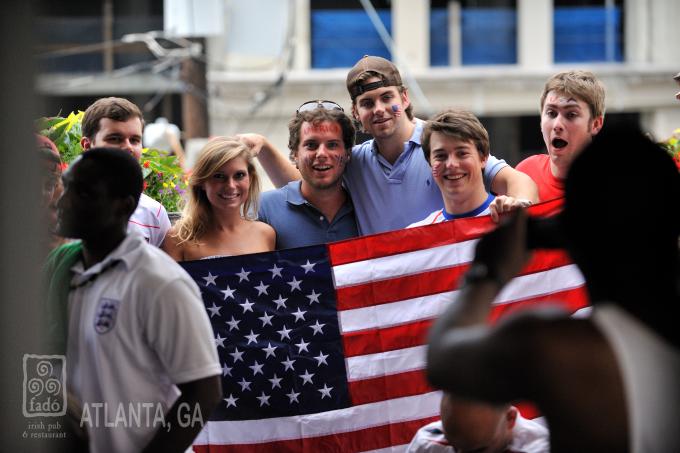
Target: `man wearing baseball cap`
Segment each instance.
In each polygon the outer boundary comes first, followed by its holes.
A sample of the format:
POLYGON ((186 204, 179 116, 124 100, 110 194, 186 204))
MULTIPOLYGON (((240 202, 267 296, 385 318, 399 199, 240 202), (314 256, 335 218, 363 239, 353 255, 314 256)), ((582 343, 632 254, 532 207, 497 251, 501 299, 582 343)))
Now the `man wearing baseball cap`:
MULTIPOLYGON (((354 147, 343 178, 345 185, 352 197, 361 234, 370 234, 403 228, 412 223, 420 220, 441 207, 442 199, 439 189, 433 179, 430 167, 424 157, 421 145, 423 121, 414 118, 407 88, 403 84, 399 71, 389 60, 374 56, 365 56, 357 62, 347 75, 346 84, 352 100, 352 115, 361 125, 362 129, 374 138, 354 147)), ((537 190, 533 180, 490 155, 484 173, 485 184, 493 193, 511 195, 516 198, 499 196, 491 207, 493 217, 515 207, 515 203, 537 202, 537 190)), ((253 151, 257 153, 263 166, 277 186, 300 177, 286 161, 281 153, 277 153, 264 139, 261 146, 254 146, 253 151)))

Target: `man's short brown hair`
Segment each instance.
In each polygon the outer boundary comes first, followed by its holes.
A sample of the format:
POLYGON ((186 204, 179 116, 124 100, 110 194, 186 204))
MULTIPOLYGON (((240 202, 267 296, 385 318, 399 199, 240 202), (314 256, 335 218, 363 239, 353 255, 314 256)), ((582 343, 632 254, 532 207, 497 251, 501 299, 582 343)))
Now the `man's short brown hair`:
POLYGON ((309 111, 305 111, 297 114, 289 123, 289 140, 288 145, 290 152, 289 158, 293 161, 300 145, 300 132, 302 124, 306 122, 315 125, 325 122, 333 122, 340 125, 342 132, 342 137, 344 146, 347 153, 349 155, 354 144, 355 136, 355 129, 350 118, 342 110, 331 110, 320 108, 309 111))
POLYGON ((130 101, 124 98, 114 97, 108 97, 99 99, 89 106, 85 112, 82 121, 82 136, 86 137, 93 140, 100 128, 100 119, 107 118, 117 121, 123 122, 135 117, 139 118, 144 128, 144 122, 143 115, 139 107, 130 101))
POLYGON ((549 78, 544 87, 540 102, 541 113, 542 113, 546 97, 551 90, 581 100, 587 104, 590 110, 591 116, 591 120, 599 117, 603 117, 605 112, 605 88, 603 83, 592 73, 588 71, 578 70, 571 70, 558 73, 549 78))
POLYGON ((476 116, 467 110, 447 109, 437 114, 425 123, 422 134, 421 143, 426 160, 429 164, 431 155, 430 141, 432 133, 437 132, 459 140, 472 142, 483 159, 489 156, 490 150, 489 136, 487 131, 476 116))

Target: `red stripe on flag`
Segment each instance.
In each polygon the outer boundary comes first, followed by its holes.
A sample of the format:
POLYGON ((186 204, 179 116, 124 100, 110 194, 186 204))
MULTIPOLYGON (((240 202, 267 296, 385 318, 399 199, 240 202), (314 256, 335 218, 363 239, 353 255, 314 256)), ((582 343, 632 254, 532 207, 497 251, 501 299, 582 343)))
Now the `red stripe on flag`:
MULTIPOLYGON (((455 219, 455 221, 444 222, 426 228, 406 229, 390 232, 381 233, 363 237, 361 243, 351 239, 333 243, 328 245, 331 264, 334 266, 379 257, 386 256, 458 242, 474 239, 484 234, 497 226, 491 220, 489 216, 455 219)), ((564 200, 560 198, 531 206, 528 211, 531 216, 540 217, 552 216, 560 211, 564 200)))
MULTIPOLYGON (((439 293, 456 289, 461 276, 468 268, 469 263, 413 275, 404 276, 336 289, 336 297, 338 310, 347 310, 383 304, 401 300, 439 293)), ((563 266, 572 263, 565 251, 551 250, 536 250, 532 258, 519 275, 525 275, 563 266)))
POLYGON ((349 333, 343 334, 343 344, 346 358, 395 350, 423 345, 426 339, 426 334, 433 320, 429 319, 396 326, 349 333))
MULTIPOLYGON (((352 357, 395 350, 423 345, 429 328, 433 321, 432 319, 418 321, 401 325, 369 330, 352 332, 343 334, 343 343, 346 357, 352 357)), ((501 317, 518 310, 544 304, 547 301, 554 302, 554 306, 559 306, 571 313, 589 305, 588 295, 584 286, 542 295, 513 302, 496 305, 492 308, 489 318, 490 322, 495 322, 501 317)))
POLYGON ((351 452, 372 450, 408 444, 420 427, 439 419, 438 415, 420 419, 378 426, 349 432, 330 435, 290 440, 269 442, 261 444, 203 445, 194 445, 193 448, 196 453, 281 453, 285 452, 306 453, 314 453, 326 451, 334 451, 351 452))
POLYGON ((433 391, 427 382, 424 370, 415 370, 407 372, 354 381, 349 381, 349 391, 351 399, 353 405, 358 405, 370 403, 396 398, 416 395, 433 391))

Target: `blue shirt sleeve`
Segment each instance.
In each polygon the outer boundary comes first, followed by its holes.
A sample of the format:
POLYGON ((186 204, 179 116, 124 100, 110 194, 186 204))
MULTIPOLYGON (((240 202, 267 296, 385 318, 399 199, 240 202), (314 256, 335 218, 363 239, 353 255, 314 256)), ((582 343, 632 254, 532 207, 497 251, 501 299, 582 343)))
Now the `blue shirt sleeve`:
POLYGON ((491 185, 493 180, 497 174, 500 170, 508 165, 503 159, 499 159, 494 156, 490 154, 488 157, 484 170, 483 174, 485 187, 487 192, 491 192, 491 185))

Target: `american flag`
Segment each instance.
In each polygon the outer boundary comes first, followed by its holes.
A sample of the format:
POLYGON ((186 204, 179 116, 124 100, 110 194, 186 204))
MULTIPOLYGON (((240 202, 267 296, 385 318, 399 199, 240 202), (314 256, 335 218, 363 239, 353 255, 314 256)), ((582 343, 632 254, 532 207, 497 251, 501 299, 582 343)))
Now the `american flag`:
MULTIPOLYGON (((200 286, 212 325, 222 368, 224 398, 193 445, 196 452, 316 452, 403 451, 418 428, 438 418, 440 394, 429 387, 424 377, 426 333, 433 320, 455 299, 458 281, 471 261, 477 239, 495 226, 488 217, 477 217, 328 244, 273 252, 181 263, 200 286)), ((582 276, 563 251, 538 250, 521 274, 498 295, 490 322, 520 307, 558 300, 570 313, 588 305, 582 276)), ((531 209, 533 215, 548 215, 559 209, 559 202, 537 205, 531 209)))

